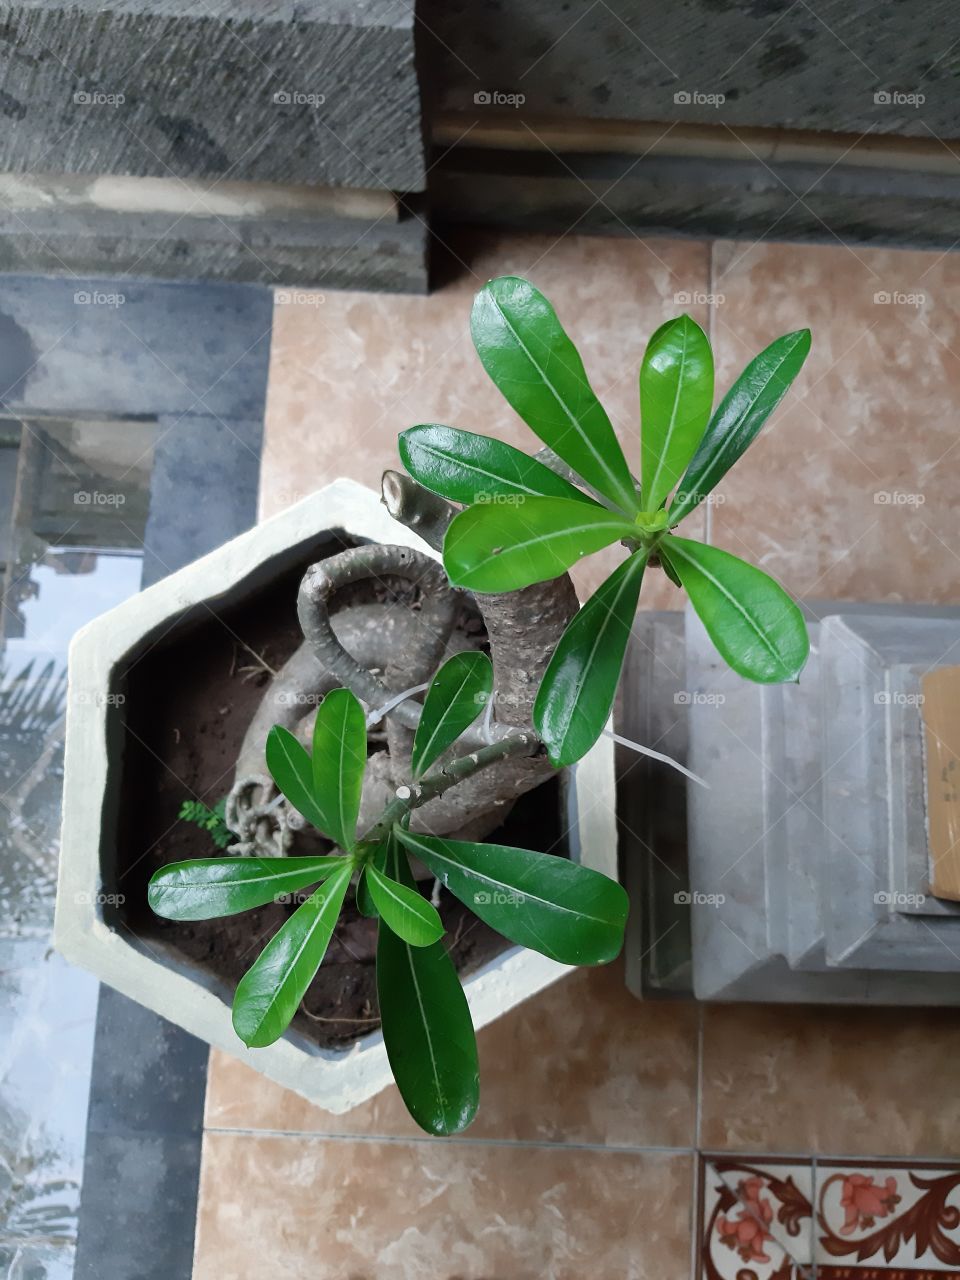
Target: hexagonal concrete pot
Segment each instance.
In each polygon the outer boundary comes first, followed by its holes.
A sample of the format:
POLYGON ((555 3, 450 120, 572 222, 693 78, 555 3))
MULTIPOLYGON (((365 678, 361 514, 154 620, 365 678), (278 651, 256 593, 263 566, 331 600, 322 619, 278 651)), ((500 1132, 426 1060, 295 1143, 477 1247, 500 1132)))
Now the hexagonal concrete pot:
MULTIPOLYGON (((380 1032, 368 1034, 342 1050, 323 1049, 292 1029, 270 1048, 247 1050, 233 1032, 228 994, 203 971, 162 948, 145 945, 117 920, 116 907, 121 770, 127 729, 123 701, 126 671, 162 639, 166 645, 215 603, 219 610, 257 593, 279 573, 293 568, 327 540, 377 541, 411 546, 440 558, 415 535, 388 515, 375 493, 351 481, 339 480, 122 604, 76 634, 70 650, 62 843, 54 943, 62 954, 128 996, 332 1112, 343 1113, 374 1095, 393 1081, 380 1032)), ((617 876, 613 743, 605 737, 571 772, 563 794, 571 856, 612 876, 617 876)), ((567 973, 569 968, 523 948, 512 947, 468 977, 464 984, 476 1026, 485 1025, 567 973)))

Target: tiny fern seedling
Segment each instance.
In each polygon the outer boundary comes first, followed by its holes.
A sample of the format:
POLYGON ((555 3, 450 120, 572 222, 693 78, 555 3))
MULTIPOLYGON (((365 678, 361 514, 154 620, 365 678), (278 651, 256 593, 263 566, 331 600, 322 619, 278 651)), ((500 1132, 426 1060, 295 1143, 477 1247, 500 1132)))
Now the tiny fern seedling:
POLYGON ((811 345, 808 329, 779 337, 749 364, 712 413, 715 368, 707 336, 688 315, 667 321, 651 337, 640 369, 641 481, 635 482, 609 420, 588 381, 583 364, 546 298, 525 280, 505 276, 489 283, 477 294, 472 321, 473 340, 483 366, 502 394, 547 448, 546 463, 490 438, 438 425, 422 425, 401 433, 400 454, 410 474, 429 491, 466 507, 450 522, 442 550, 450 582, 476 592, 508 592, 556 577, 586 555, 621 542, 630 554, 572 620, 557 646, 539 687, 533 722, 555 766, 573 764, 595 743, 609 717, 646 568, 656 563, 676 585, 682 585, 722 658, 742 677, 763 683, 796 680, 808 656, 809 641, 801 610, 772 578, 727 552, 674 534, 675 528, 705 500, 759 432, 801 368, 811 345))
MULTIPOLYGON (((545 297, 525 281, 506 276, 483 287, 474 304, 471 333, 482 364, 509 403, 547 447, 539 458, 482 435, 434 424, 414 427, 400 434, 400 456, 418 484, 458 507, 446 531, 442 557, 450 583, 480 594, 514 592, 559 576, 584 556, 620 542, 627 556, 570 621, 554 648, 535 698, 532 731, 491 722, 494 668, 483 652, 457 652, 440 666, 405 726, 414 728, 406 779, 373 822, 357 831, 368 756, 365 709, 350 689, 333 689, 318 706, 310 751, 282 725, 270 730, 265 751, 269 774, 290 807, 332 843, 327 856, 209 857, 168 865, 152 877, 147 897, 156 914, 179 921, 227 916, 275 902, 297 904, 240 981, 233 1003, 233 1026, 251 1049, 272 1044, 289 1028, 332 940, 352 886, 358 912, 377 921, 376 983, 385 1048, 399 1091, 416 1122, 431 1135, 457 1134, 473 1120, 479 1101, 477 1047, 468 1003, 445 941, 442 916, 420 890, 409 863, 412 857, 479 918, 509 940, 568 965, 598 965, 614 959, 623 943, 628 898, 618 883, 569 859, 501 844, 439 837, 411 829, 414 811, 493 765, 546 752, 555 767, 572 764, 590 750, 609 717, 645 572, 655 565, 685 590, 722 658, 740 675, 759 682, 796 680, 809 653, 806 628, 798 606, 771 577, 723 550, 677 535, 676 528, 706 498, 758 433, 802 366, 811 342, 806 329, 780 337, 750 363, 714 410, 714 360, 705 334, 688 315, 666 322, 651 337, 640 370, 640 481, 636 480, 577 352, 545 297)), ((183 814, 213 833, 207 810, 183 814)))

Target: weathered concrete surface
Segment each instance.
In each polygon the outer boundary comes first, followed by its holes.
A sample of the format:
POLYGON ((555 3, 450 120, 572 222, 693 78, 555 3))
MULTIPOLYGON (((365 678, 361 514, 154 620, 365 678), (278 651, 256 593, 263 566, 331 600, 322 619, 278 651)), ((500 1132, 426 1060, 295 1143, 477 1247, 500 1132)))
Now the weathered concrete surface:
POLYGON ((418 191, 425 185, 418 84, 414 64, 413 0, 311 0, 307 5, 285 0, 75 0, 71 3, 33 0, 22 4, 0 3, 0 171, 145 175, 336 185, 418 191))
POLYGON ((315 288, 347 288, 422 293, 427 289, 427 228, 415 217, 401 223, 390 219, 282 218, 255 215, 245 218, 155 213, 123 212, 93 208, 58 207, 26 214, 4 208, 0 201, 0 271, 144 277, 165 280, 201 280, 315 288))
POLYGON ((960 39, 960 10, 953 0, 895 3, 885 0, 815 0, 812 4, 783 0, 687 0, 680 6, 651 0, 612 0, 595 4, 530 0, 510 5, 498 0, 421 0, 422 43, 439 79, 438 104, 444 111, 494 112, 495 102, 475 101, 475 94, 523 94, 526 101, 514 110, 531 115, 662 121, 677 120, 860 133, 866 130, 929 137, 928 128, 943 137, 958 136, 956 40, 960 39), (722 105, 702 100, 719 94, 725 95, 722 105), (922 105, 908 100, 917 93, 925 96, 922 105), (874 101, 876 93, 889 93, 889 100, 874 101))
POLYGON ((685 234, 700 237, 760 238, 775 228, 776 239, 835 242, 838 236, 861 243, 950 247, 956 242, 960 173, 899 172, 825 161, 818 164, 755 160, 711 160, 672 155, 553 154, 472 150, 468 141, 441 156, 431 176, 433 208, 444 220, 561 233, 575 225, 579 233, 620 234, 685 234))

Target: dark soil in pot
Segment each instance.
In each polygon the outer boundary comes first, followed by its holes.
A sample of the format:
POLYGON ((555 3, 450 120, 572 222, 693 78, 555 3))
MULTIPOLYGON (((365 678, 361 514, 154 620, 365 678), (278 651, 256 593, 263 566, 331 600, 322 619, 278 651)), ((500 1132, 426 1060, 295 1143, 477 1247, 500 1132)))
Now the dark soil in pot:
MULTIPOLYGON (((275 904, 219 920, 183 923, 157 918, 146 904, 146 886, 152 874, 167 863, 217 853, 206 833, 177 818, 183 800, 196 796, 212 806, 229 791, 242 739, 270 678, 255 654, 276 671, 303 640, 296 617, 296 591, 305 568, 320 556, 342 549, 327 541, 320 550, 306 554, 301 564, 241 604, 174 628, 132 664, 124 683, 126 730, 115 869, 109 891, 124 895, 114 926, 128 929, 147 946, 202 972, 207 983, 229 1002, 238 981, 295 906, 275 904)), ((292 1025, 320 1047, 341 1047, 378 1027, 375 974, 376 922, 358 915, 351 894, 325 959, 292 1025)), ((501 830, 489 838, 510 844, 567 854, 556 778, 520 798, 501 830)), ((439 909, 447 930, 446 941, 460 974, 467 976, 511 945, 445 891, 439 909)))

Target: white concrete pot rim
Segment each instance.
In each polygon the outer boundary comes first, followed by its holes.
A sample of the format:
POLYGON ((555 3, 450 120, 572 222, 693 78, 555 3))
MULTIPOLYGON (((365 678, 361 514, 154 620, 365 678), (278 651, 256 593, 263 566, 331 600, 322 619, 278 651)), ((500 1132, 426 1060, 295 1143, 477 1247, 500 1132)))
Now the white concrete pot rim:
MULTIPOLYGON (((391 519, 374 492, 352 481, 338 480, 96 619, 76 634, 70 648, 62 840, 54 940, 61 953, 125 994, 330 1111, 342 1114, 393 1082, 379 1029, 340 1049, 323 1049, 294 1031, 266 1049, 248 1050, 233 1032, 230 1007, 221 984, 183 960, 111 927, 103 911, 110 888, 101 868, 116 857, 109 844, 118 809, 118 751, 123 735, 123 709, 108 697, 131 662, 161 638, 185 628, 210 605, 243 598, 265 585, 278 571, 332 535, 343 534, 348 540, 400 544, 440 557, 406 527, 391 519)), ((572 857, 617 878, 613 744, 604 736, 571 773, 567 819, 572 857)), ((521 947, 510 947, 463 981, 475 1025, 480 1028, 571 970, 521 947)))

